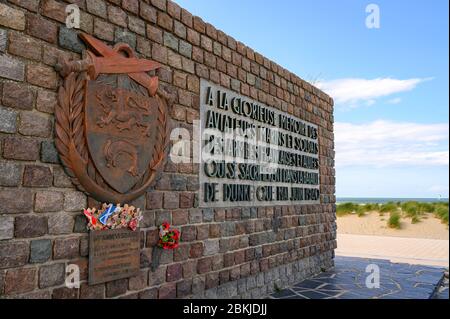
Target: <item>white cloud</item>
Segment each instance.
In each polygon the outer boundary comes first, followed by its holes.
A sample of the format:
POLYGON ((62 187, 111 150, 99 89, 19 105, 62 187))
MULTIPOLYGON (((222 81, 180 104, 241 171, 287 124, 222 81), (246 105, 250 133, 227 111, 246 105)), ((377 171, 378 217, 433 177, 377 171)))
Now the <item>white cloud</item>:
POLYGON ((361 79, 363 78, 344 78, 328 81, 320 81, 315 85, 324 91, 334 98, 337 105, 341 105, 350 108, 360 107, 361 103, 371 106, 375 102, 377 98, 384 97, 394 94, 412 90, 419 84, 425 81, 431 80, 433 78, 413 78, 404 80, 391 78, 361 79))
POLYGON ((336 157, 336 166, 369 166, 378 167, 416 165, 436 166, 437 165, 449 165, 449 152, 448 148, 449 132, 448 123, 436 124, 425 124, 397 122, 379 120, 365 124, 357 124, 338 122, 335 125, 336 157))

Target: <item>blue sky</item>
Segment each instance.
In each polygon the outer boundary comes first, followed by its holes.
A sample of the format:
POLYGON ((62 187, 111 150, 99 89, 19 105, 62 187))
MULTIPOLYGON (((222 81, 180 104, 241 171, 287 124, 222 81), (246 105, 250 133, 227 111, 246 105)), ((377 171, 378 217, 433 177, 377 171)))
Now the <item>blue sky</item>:
POLYGON ((373 1, 351 0, 283 0, 277 1, 259 0, 176 0, 181 6, 303 78, 317 85, 335 98, 335 113, 337 196, 366 197, 448 197, 449 189, 448 107, 449 103, 449 50, 448 33, 449 25, 447 0, 393 0, 373 1), (380 29, 370 29, 366 27, 366 6, 372 3, 377 4, 380 10, 380 29))

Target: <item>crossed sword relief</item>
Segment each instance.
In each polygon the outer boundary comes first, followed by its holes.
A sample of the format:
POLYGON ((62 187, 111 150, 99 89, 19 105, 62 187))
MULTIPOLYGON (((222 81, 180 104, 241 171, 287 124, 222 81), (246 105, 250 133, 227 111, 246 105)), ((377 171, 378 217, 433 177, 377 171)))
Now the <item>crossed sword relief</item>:
POLYGON ((156 93, 158 89, 158 76, 150 76, 145 72, 154 71, 162 66, 154 61, 136 58, 133 51, 128 44, 118 43, 112 48, 100 41, 85 33, 82 33, 78 35, 87 45, 91 51, 87 51, 87 57, 79 61, 68 61, 65 57, 60 57, 56 68, 64 78, 72 72, 79 72, 86 71, 91 80, 95 80, 99 74, 126 74, 148 90, 149 94, 153 97, 156 93))

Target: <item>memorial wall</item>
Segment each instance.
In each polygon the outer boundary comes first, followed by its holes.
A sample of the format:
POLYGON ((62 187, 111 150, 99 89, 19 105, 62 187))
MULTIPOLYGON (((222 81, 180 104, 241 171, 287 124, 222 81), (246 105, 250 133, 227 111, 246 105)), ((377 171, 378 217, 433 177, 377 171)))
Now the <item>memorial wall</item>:
POLYGON ((274 291, 332 267, 336 244, 333 100, 317 88, 171 1, 158 0, 1 0, 0 5, 0 298, 262 298, 274 291))

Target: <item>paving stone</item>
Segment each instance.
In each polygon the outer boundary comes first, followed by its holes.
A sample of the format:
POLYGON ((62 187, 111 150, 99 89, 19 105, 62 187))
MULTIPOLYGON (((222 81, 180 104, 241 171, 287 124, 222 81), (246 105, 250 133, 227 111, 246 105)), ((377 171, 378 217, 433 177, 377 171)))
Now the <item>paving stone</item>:
POLYGON ((302 281, 288 288, 272 294, 270 298, 281 299, 299 298, 306 299, 371 299, 375 298, 380 299, 428 299, 432 297, 436 287, 443 276, 444 270, 439 268, 419 265, 413 266, 406 264, 395 264, 385 260, 371 260, 362 258, 346 257, 337 257, 335 260, 335 267, 333 270, 324 272, 302 281), (367 264, 375 263, 379 266, 383 276, 380 282, 380 288, 372 289, 366 287, 365 281, 367 274, 365 271, 367 264))

